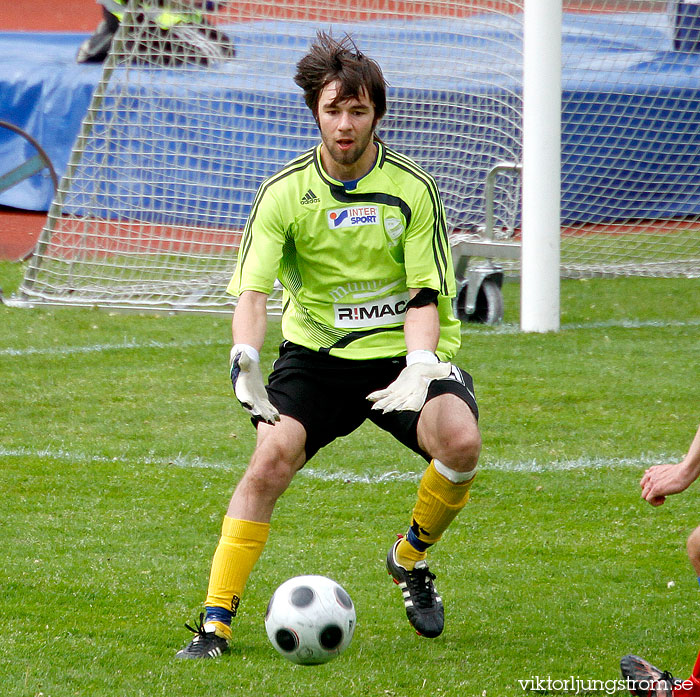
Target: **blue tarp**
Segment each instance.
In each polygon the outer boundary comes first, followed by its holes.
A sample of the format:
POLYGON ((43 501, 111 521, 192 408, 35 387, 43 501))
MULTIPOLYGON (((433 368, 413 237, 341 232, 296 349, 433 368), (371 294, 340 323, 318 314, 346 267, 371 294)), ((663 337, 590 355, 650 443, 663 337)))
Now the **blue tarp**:
MULTIPOLYGON (((0 119, 8 121, 25 130, 37 140, 46 151, 60 177, 65 171, 72 147, 102 71, 101 66, 80 66, 75 63, 75 54, 78 46, 85 37, 81 34, 18 33, 0 33, 0 119)), ((46 211, 52 199, 52 184, 47 171, 12 188, 0 196, 0 204, 28 210, 46 211)), ((8 171, 35 153, 32 147, 9 132, 0 128, 0 172, 8 171)))
MULTIPOLYGON (((148 136, 133 129, 114 140, 105 126, 92 131, 89 152, 77 172, 95 184, 91 191, 73 192, 66 204, 77 209, 90 206, 137 218, 144 209, 155 219, 166 212, 178 221, 240 227, 252 200, 251 180, 259 181, 318 138, 289 71, 288 75, 268 70, 270 50, 284 52, 289 65, 305 52, 316 26, 267 22, 226 28, 246 69, 237 71, 236 62, 205 95, 213 104, 205 124, 187 119, 188 105, 172 109, 178 98, 178 78, 170 71, 143 70, 124 93, 121 71, 116 71, 103 108, 114 110, 115 120, 126 124, 143 96, 153 111, 153 88, 170 104, 148 124, 148 136), (153 160, 173 175, 164 187, 161 175, 147 181, 153 160), (216 203, 205 222, 193 201, 204 197, 216 203), (209 179, 188 179, 187 171, 206 161, 209 179), (168 144, 183 140, 193 143, 187 156, 168 144), (217 158, 222 143, 233 150, 233 158, 217 158), (112 166, 120 176, 99 176, 112 166), (232 105, 225 117, 216 104, 232 105), (279 118, 297 112, 299 118, 279 118)), ((565 14, 563 39, 562 216, 565 223, 700 214, 700 55, 673 52, 668 19, 660 14, 599 15, 565 14)), ((522 63, 520 30, 522 17, 503 17, 486 21, 479 17, 455 21, 424 20, 392 29, 366 24, 345 27, 365 52, 378 60, 390 82, 390 116, 382 135, 391 144, 422 162, 440 181, 465 180, 468 185, 447 196, 453 224, 463 228, 483 222, 483 175, 498 160, 519 158, 519 100, 522 63), (435 102, 448 102, 456 119, 431 120, 435 102), (436 79, 430 65, 450 61, 450 79, 436 79), (479 118, 485 101, 495 106, 495 116, 486 124, 479 118), (463 152, 476 143, 484 146, 466 160, 463 152), (484 64, 485 53, 499 57, 484 64), (429 40, 432 50, 416 49, 429 40), (433 46, 439 31, 441 52, 433 46), (445 147, 445 129, 453 147, 445 147)), ((44 146, 61 176, 103 67, 76 64, 73 57, 84 35, 0 33, 0 117, 25 129, 44 146)), ((45 211, 51 201, 51 183, 45 173, 0 195, 0 204, 45 211)), ((0 173, 20 163, 16 140, 0 132, 0 173)))

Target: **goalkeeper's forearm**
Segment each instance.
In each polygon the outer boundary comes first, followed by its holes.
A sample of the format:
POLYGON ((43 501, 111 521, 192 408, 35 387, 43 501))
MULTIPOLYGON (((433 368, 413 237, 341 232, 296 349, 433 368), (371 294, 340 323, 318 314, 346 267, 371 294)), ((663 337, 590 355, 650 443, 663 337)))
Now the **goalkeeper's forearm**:
POLYGON ((239 297, 232 320, 232 328, 233 344, 245 344, 253 347, 259 352, 263 345, 266 332, 267 320, 266 304, 268 295, 255 291, 244 291, 239 297))
MULTIPOLYGON (((404 324, 404 336, 407 349, 407 353, 417 350, 426 350, 434 353, 437 347, 440 335, 440 328, 438 310, 434 302, 420 307, 410 307, 407 311, 404 324)), ((410 292, 412 299, 419 292, 411 288, 410 292)))
MULTIPOLYGON (((451 363, 440 363, 435 351, 438 345, 440 329, 438 310, 431 293, 438 294, 434 292, 423 293, 415 305, 408 308, 404 325, 404 332, 407 351, 406 366, 394 382, 384 389, 375 391, 368 395, 368 399, 374 403, 373 409, 385 412, 396 411, 420 411, 424 405, 430 383, 433 379, 442 379, 449 376, 451 369, 451 363)), ((421 292, 411 289, 412 300, 421 292)))

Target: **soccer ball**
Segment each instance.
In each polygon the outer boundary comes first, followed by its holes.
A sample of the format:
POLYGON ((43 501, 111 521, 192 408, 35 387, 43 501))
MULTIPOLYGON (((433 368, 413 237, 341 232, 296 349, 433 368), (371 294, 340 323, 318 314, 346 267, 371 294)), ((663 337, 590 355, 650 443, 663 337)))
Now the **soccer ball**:
POLYGON ((348 646, 353 636, 356 620, 355 608, 349 595, 339 584, 327 577, 316 575, 304 575, 288 579, 277 588, 269 602, 265 618, 265 626, 269 639, 277 651, 293 663, 308 665, 325 663, 341 654, 348 646))

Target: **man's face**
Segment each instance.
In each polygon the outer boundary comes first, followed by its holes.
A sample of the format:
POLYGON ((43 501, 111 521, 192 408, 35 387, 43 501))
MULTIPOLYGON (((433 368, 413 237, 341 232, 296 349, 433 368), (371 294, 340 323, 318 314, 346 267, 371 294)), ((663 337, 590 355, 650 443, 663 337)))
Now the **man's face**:
MULTIPOLYGON (((362 169, 367 159, 370 169, 374 159, 374 148, 369 147, 372 143, 375 124, 375 109, 367 93, 364 89, 359 96, 336 104, 333 103, 337 92, 337 82, 331 82, 323 89, 320 95, 318 105, 318 121, 323 144, 334 165, 346 174, 357 166, 362 169)), ((361 176, 366 172, 361 172, 357 176, 361 176)), ((333 172, 328 173, 335 177, 333 172)))

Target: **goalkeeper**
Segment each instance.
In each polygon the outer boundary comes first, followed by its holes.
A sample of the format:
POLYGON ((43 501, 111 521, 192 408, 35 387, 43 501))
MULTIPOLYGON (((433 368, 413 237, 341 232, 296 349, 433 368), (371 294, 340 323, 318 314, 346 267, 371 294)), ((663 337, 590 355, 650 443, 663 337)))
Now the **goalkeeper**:
POLYGON ((267 540, 273 508, 294 476, 319 449, 370 420, 429 462, 420 483, 408 531, 388 550, 387 569, 400 588, 408 619, 421 636, 436 637, 444 630, 443 604, 425 557, 467 502, 481 446, 477 407, 470 375, 450 362, 460 347, 460 324, 451 313, 455 282, 443 208, 434 179, 410 159, 385 146, 374 133, 386 110, 386 85, 379 66, 357 50, 349 36, 339 42, 320 32, 309 53, 299 61, 295 78, 320 129, 321 144, 298 157, 262 184, 254 201, 241 243, 236 270, 227 290, 238 297, 232 328, 231 376, 235 393, 257 427, 257 442, 251 460, 230 501, 212 564, 205 607, 190 643, 176 655, 181 658, 217 657, 227 648, 234 617, 247 580, 267 540), (283 286, 282 345, 265 389, 258 356, 266 333, 266 302, 277 277, 283 286))

